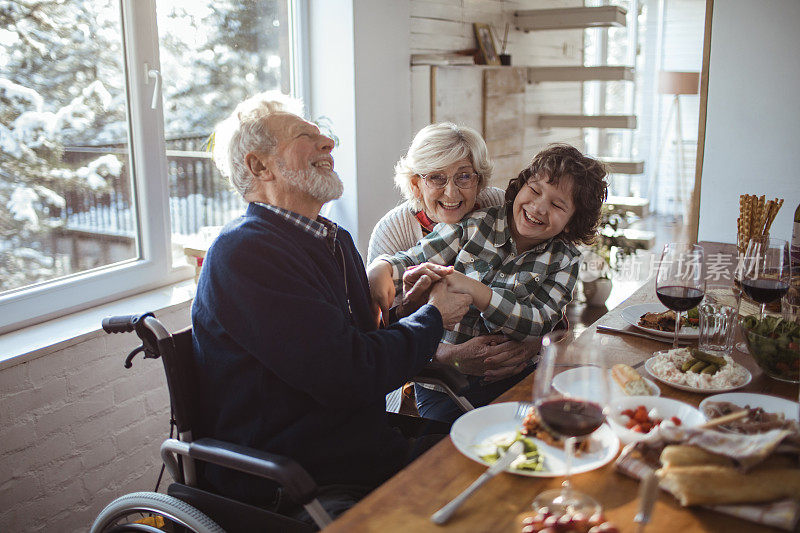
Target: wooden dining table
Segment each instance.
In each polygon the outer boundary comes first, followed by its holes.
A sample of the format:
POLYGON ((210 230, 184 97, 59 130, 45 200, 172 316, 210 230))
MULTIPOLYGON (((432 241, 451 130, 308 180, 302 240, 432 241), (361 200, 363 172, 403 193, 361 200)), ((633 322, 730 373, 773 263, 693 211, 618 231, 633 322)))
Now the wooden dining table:
MULTIPOLYGON (((466 457, 456 449, 450 438, 446 438, 375 490, 324 530, 330 532, 419 532, 423 531, 520 532, 523 517, 531 512, 530 503, 540 491, 560 487, 564 477, 539 478, 503 473, 495 477, 468 499, 444 526, 435 525, 430 519, 432 514, 460 493, 485 471, 486 467, 466 457)), ((597 332, 597 325, 625 328, 629 326, 620 315, 625 307, 636 304, 657 302, 653 277, 629 298, 603 316, 573 340, 571 349, 587 349, 592 346, 604 351, 610 364, 625 363, 633 366, 651 356, 653 352, 669 348, 666 343, 624 335, 597 332)), ((624 531, 634 531, 633 519, 637 511, 639 482, 616 471, 612 462, 593 471, 572 476, 573 487, 594 497, 603 507, 606 518, 614 522, 624 531)), ((777 531, 771 528, 699 507, 683 508, 668 492, 660 491, 647 532, 673 531, 684 533, 700 531, 746 532, 777 531)), ((734 350, 731 357, 752 372, 753 380, 739 391, 769 394, 798 401, 798 385, 777 381, 765 375, 748 354, 734 350)), ((495 402, 531 401, 533 373, 500 397, 495 402)), ((683 391, 658 382, 663 397, 676 399, 697 406, 707 395, 683 391)), ((702 242, 708 262, 711 253, 733 253, 733 246, 702 242)))

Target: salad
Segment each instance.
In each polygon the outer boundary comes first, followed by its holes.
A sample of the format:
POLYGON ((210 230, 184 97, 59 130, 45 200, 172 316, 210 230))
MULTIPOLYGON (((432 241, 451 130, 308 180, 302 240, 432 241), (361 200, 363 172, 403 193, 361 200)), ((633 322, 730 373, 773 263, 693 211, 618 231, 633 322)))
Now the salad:
POLYGON ((490 437, 480 444, 479 457, 483 460, 491 464, 495 463, 498 459, 504 455, 507 451, 515 442, 522 441, 524 446, 524 453, 522 454, 510 464, 510 468, 518 470, 533 471, 544 471, 544 457, 539 451, 535 441, 531 438, 523 435, 518 431, 511 435, 508 434, 490 437))
POLYGON ((749 349, 758 364, 767 374, 781 379, 798 380, 800 376, 800 324, 775 316, 766 316, 763 320, 755 315, 742 318, 742 324, 749 349))

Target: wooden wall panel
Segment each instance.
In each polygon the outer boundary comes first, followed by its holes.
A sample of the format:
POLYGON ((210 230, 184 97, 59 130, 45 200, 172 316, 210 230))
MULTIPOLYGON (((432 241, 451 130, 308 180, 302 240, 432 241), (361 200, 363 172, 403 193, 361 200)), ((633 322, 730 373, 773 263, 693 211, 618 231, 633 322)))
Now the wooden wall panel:
POLYGON ((483 128, 483 97, 482 93, 483 81, 483 68, 468 67, 431 67, 431 75, 432 90, 435 97, 432 102, 431 122, 449 121, 469 126, 480 132, 483 128))

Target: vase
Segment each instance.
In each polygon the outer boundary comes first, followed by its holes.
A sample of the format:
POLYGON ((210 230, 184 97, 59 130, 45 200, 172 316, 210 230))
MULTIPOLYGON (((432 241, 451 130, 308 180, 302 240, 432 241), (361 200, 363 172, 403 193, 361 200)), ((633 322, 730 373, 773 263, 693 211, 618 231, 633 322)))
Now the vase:
POLYGON ((612 281, 607 278, 598 278, 593 281, 583 281, 583 290, 587 305, 592 306, 603 306, 609 297, 612 287, 612 281))

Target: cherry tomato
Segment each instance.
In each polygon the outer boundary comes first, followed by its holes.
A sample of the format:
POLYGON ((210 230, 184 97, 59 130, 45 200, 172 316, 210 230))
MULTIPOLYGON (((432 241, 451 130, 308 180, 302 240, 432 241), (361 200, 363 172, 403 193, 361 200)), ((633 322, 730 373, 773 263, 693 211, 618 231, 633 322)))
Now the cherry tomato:
POLYGON ((676 416, 674 416, 669 419, 673 422, 672 423, 679 427, 682 423, 680 419, 676 416))

